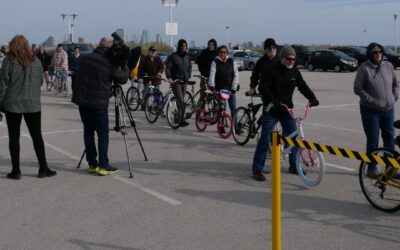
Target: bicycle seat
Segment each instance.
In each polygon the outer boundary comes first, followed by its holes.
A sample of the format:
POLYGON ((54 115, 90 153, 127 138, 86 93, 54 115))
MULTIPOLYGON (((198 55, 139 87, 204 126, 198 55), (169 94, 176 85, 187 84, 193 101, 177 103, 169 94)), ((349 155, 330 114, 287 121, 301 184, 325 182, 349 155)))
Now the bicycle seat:
POLYGON ((222 99, 227 100, 229 99, 230 95, 230 91, 228 90, 222 89, 221 91, 220 89, 219 95, 222 99))
POLYGON ((197 83, 194 81, 188 81, 187 84, 190 85, 195 85, 197 83))
POLYGON ((400 129, 400 120, 398 120, 394 122, 393 125, 396 129, 400 129))

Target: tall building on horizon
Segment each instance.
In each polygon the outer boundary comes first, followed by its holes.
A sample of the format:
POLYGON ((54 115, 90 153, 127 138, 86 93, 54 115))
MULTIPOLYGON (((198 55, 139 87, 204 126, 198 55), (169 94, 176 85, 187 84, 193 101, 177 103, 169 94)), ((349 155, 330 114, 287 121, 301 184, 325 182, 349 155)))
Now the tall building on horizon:
POLYGON ((144 44, 149 42, 149 32, 150 34, 149 30, 145 29, 142 31, 141 37, 140 44, 144 44))
POLYGON ((157 44, 161 44, 162 42, 161 36, 162 35, 158 34, 156 36, 156 42, 157 44))
POLYGON ((196 46, 196 44, 194 40, 193 39, 190 43, 190 48, 195 48, 196 46))
POLYGON ((42 44, 43 46, 48 47, 54 47, 55 45, 55 40, 53 36, 49 36, 42 44))

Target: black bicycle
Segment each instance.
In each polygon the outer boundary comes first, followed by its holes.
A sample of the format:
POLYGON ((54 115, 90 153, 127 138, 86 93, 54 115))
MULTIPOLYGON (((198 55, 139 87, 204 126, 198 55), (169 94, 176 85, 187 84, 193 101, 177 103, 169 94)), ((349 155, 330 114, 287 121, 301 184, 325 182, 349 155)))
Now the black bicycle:
MULTIPOLYGON (((208 78, 200 75, 194 75, 194 77, 200 78, 200 88, 196 93, 194 90, 195 81, 189 81, 188 83, 191 87, 191 91, 186 91, 184 100, 185 114, 185 119, 189 119, 200 109, 210 110, 210 111, 214 110, 218 110, 219 99, 215 94, 207 90, 207 86, 208 78)), ((215 113, 216 116, 216 112, 215 113)))
MULTIPOLYGON (((135 111, 139 108, 140 105, 144 106, 146 102, 146 96, 153 93, 153 88, 150 87, 155 85, 153 85, 155 78, 156 77, 145 74, 141 78, 145 81, 149 80, 148 81, 148 86, 142 90, 138 87, 132 86, 127 90, 126 97, 127 102, 130 110, 135 111)), ((139 82, 136 79, 135 82, 139 82)))
POLYGON ((236 120, 235 127, 233 130, 233 137, 235 141, 238 145, 244 145, 248 142, 250 138, 255 138, 261 126, 261 116, 257 119, 257 114, 260 109, 263 105, 262 103, 258 104, 253 103, 253 97, 258 97, 261 95, 251 95, 247 92, 244 94, 251 97, 251 102, 245 107, 238 107, 234 115, 234 120, 236 120))

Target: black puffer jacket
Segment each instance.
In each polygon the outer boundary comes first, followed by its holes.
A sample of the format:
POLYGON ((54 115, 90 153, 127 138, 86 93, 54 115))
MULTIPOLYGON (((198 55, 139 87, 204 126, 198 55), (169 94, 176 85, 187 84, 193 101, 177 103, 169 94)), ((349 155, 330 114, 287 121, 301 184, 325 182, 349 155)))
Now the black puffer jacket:
POLYGON ((167 60, 165 73, 167 78, 170 78, 174 80, 180 80, 187 81, 191 78, 192 68, 191 62, 189 56, 186 52, 184 53, 174 52, 176 53, 171 54, 167 60))
MULTIPOLYGON (((81 55, 78 65, 78 70, 76 74, 76 83, 73 89, 73 93, 72 102, 76 104, 92 108, 99 109, 107 108, 109 104, 109 99, 112 95, 113 68, 107 52, 107 48, 95 48, 93 53, 81 55)), ((126 66, 126 79, 128 76, 128 69, 126 66)))
POLYGON ((39 59, 40 60, 42 65, 43 71, 48 71, 49 69, 49 67, 51 63, 51 59, 50 55, 46 52, 45 51, 42 55, 39 51, 36 55, 39 59))
POLYGON ((198 58, 197 62, 199 70, 201 75, 208 78, 210 73, 211 65, 212 63, 218 55, 217 48, 217 43, 215 39, 212 39, 207 42, 209 43, 214 43, 214 49, 215 50, 211 51, 207 48, 202 50, 198 58))

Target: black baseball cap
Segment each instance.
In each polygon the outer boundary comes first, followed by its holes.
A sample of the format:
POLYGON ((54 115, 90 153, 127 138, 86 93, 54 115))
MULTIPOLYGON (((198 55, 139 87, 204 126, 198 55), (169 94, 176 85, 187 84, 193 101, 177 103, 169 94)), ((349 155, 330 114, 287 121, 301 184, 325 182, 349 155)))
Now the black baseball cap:
POLYGON ((151 46, 150 48, 149 46, 149 51, 155 52, 156 50, 157 49, 153 46, 151 46))

